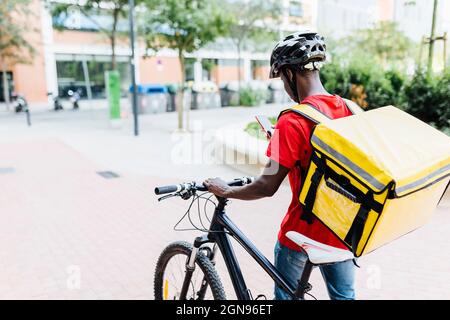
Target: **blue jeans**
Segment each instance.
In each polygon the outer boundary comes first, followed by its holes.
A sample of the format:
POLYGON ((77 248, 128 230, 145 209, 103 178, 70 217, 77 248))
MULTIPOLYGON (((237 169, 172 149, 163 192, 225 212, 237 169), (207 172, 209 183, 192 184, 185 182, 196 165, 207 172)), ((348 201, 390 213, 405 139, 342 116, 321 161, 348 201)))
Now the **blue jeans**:
MULTIPOLYGON (((354 300, 355 298, 354 280, 355 276, 355 264, 350 260, 330 265, 324 265, 319 267, 327 287, 329 296, 333 300, 354 300)), ((296 288, 304 267, 307 260, 307 256, 303 251, 299 252, 290 249, 277 242, 274 250, 275 256, 275 266, 278 270, 294 288, 296 288)), ((275 285, 275 300, 289 300, 292 298, 283 289, 275 285)))

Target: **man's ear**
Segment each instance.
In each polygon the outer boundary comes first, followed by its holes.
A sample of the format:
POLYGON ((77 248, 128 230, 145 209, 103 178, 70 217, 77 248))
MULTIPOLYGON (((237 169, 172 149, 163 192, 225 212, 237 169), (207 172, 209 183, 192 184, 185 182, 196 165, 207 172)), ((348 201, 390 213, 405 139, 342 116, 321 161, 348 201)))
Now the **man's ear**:
POLYGON ((291 69, 289 68, 284 69, 286 70, 286 74, 288 78, 289 81, 292 81, 293 79, 293 73, 291 69))

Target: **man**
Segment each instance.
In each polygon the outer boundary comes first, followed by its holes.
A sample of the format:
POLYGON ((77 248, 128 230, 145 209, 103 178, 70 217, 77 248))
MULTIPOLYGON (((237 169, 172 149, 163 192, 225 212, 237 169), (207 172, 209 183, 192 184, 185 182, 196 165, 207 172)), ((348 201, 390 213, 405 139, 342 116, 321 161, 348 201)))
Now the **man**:
MULTIPOLYGON (((292 193, 292 200, 286 215, 282 222, 275 250, 275 266, 295 288, 308 256, 294 243, 285 236, 287 232, 293 230, 322 243, 336 247, 346 249, 339 239, 320 222, 316 219, 306 219, 302 215, 303 209, 298 199, 302 182, 302 172, 305 172, 310 160, 311 150, 309 139, 314 126, 313 122, 293 112, 285 112, 279 119, 267 151, 267 155, 270 159, 263 173, 251 184, 241 187, 230 187, 222 180, 218 178, 205 180, 205 184, 211 192, 221 197, 245 200, 254 200, 275 195, 284 178, 288 175, 292 193)), ((352 115, 341 97, 329 94, 324 88, 319 77, 319 70, 326 57, 326 47, 323 37, 313 32, 298 32, 287 37, 278 43, 272 53, 270 78, 280 77, 288 94, 294 102, 310 104, 332 118, 338 118, 352 115)), ((322 275, 326 283, 330 299, 355 299, 354 284, 355 267, 352 260, 320 267, 322 275)), ((275 290, 275 299, 290 299, 289 295, 276 285, 275 290)))

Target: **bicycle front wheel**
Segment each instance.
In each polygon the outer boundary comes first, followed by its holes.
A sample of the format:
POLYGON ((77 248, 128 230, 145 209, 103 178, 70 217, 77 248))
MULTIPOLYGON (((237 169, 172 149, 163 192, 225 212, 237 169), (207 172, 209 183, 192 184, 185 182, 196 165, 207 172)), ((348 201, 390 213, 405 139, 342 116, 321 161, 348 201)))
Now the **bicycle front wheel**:
MULTIPOLYGON (((159 257, 156 268, 154 282, 154 290, 155 300, 179 300, 186 272, 186 265, 192 251, 192 245, 186 242, 175 242, 166 247, 159 257)), ((189 289, 186 298, 188 300, 225 300, 226 298, 222 284, 214 266, 206 255, 200 250, 197 255, 195 271, 191 279, 189 289)))

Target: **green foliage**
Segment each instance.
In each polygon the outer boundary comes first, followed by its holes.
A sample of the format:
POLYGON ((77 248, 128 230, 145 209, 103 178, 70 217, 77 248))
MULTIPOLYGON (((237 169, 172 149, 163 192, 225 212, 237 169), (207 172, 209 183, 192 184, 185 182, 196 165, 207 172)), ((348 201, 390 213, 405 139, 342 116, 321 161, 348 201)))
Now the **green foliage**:
POLYGON ((357 55, 371 60, 373 59, 383 67, 392 66, 403 66, 405 59, 413 56, 414 50, 413 43, 403 32, 399 30, 397 24, 393 22, 380 22, 372 28, 357 30, 351 35, 338 42, 345 44, 343 52, 346 56, 353 58, 357 55))
MULTIPOLYGON (((52 16, 57 17, 68 17, 70 10, 77 10, 98 27, 99 30, 109 36, 114 32, 116 32, 116 25, 119 18, 128 18, 128 0, 78 0, 71 3, 57 2, 50 3, 52 16), (104 26, 100 25, 96 18, 100 14, 104 14, 106 13, 113 17, 113 25, 109 28, 105 28, 104 26)), ((143 0, 135 0, 135 5, 139 5, 143 0)), ((64 28, 58 24, 54 26, 60 30, 64 28)))
MULTIPOLYGON (((240 1, 231 1, 229 0, 224 2, 225 11, 229 12, 232 18, 228 35, 235 43, 238 51, 244 49, 249 42, 262 43, 273 47, 274 40, 278 38, 278 30, 271 30, 270 26, 277 23, 282 15, 282 5, 277 1, 256 0, 240 1)), ((252 45, 252 50, 255 50, 252 45)))
POLYGON ((275 30, 272 30, 268 28, 254 28, 252 32, 249 35, 247 41, 244 42, 244 49, 254 52, 260 52, 264 53, 272 51, 275 43, 279 40, 279 32, 275 30))
POLYGON ((428 78, 425 72, 419 71, 412 77, 408 79, 405 73, 395 70, 382 71, 373 66, 360 64, 340 65, 336 63, 329 63, 321 72, 321 77, 325 87, 328 91, 353 100, 362 106, 371 109, 388 105, 393 105, 403 109, 418 118, 444 131, 450 129, 450 109, 448 105, 450 98, 450 71, 445 72, 441 75, 437 75, 433 78, 428 78))
MULTIPOLYGON (((113 70, 117 70, 116 53, 116 41, 118 34, 117 26, 120 18, 127 18, 129 14, 128 0, 77 0, 70 3, 59 2, 51 3, 51 12, 53 17, 69 17, 69 12, 74 9, 78 10, 85 17, 95 24, 99 31, 106 35, 109 39, 112 51, 112 55, 111 57, 113 70), (112 18, 112 25, 109 27, 102 26, 97 20, 97 16, 100 13, 108 13, 112 18)), ((62 25, 56 23, 55 28, 60 30, 64 29, 62 25)), ((144 0, 135 0, 135 5, 139 5, 144 0)))
POLYGON ((10 100, 9 98, 10 90, 6 72, 8 68, 11 64, 30 63, 32 58, 35 54, 35 50, 32 45, 24 36, 25 31, 32 31, 36 32, 38 30, 30 29, 27 23, 27 19, 32 18, 34 14, 29 10, 29 6, 32 0, 2 0, 0 3, 0 71, 4 72, 1 80, 3 84, 3 95, 8 109, 10 100))
POLYGON ((394 91, 392 84, 388 79, 381 75, 381 77, 377 77, 373 78, 368 82, 367 87, 365 87, 365 91, 367 95, 366 101, 367 101, 369 110, 370 109, 388 105, 398 105, 398 100, 397 98, 398 92, 394 91))
POLYGON ((266 101, 268 93, 267 90, 255 89, 245 87, 241 89, 240 94, 240 105, 245 106, 257 106, 262 104, 266 101))
MULTIPOLYGON (((146 10, 139 21, 141 21, 140 33, 143 37, 147 48, 156 51, 162 48, 170 48, 177 51, 181 69, 181 81, 183 85, 185 81, 185 53, 191 53, 201 48, 227 32, 230 21, 230 17, 222 13, 219 6, 215 0, 145 0, 146 6, 146 10)), ((182 103, 178 109, 178 125, 179 129, 183 129, 183 112, 182 103)), ((183 93, 181 93, 179 101, 183 101, 183 93)))
POLYGON ((449 131, 450 127, 450 110, 448 103, 450 100, 450 71, 449 70, 441 75, 434 78, 429 78, 423 71, 418 71, 405 86, 403 91, 404 109, 408 112, 427 123, 431 124, 440 129, 449 131))
POLYGON ((141 33, 144 37, 148 48, 156 50, 165 47, 177 50, 180 56, 186 52, 193 52, 201 48, 208 43, 212 42, 219 36, 225 34, 228 29, 230 18, 224 15, 215 1, 207 0, 146 0, 148 10, 141 21, 146 22, 141 29, 141 33))
POLYGON ((31 44, 24 38, 24 32, 29 29, 26 18, 29 18, 32 14, 28 7, 32 0, 2 0, 0 3, 0 63, 5 67, 7 62, 12 63, 28 63, 36 51, 31 44))
POLYGON ((214 69, 213 68, 217 66, 217 63, 215 59, 202 59, 201 64, 202 62, 202 68, 207 71, 210 72, 214 69))
POLYGON ((363 107, 371 109, 387 105, 398 105, 401 101, 400 93, 405 81, 405 76, 402 72, 395 70, 384 71, 377 68, 377 64, 365 63, 356 60, 351 61, 347 64, 340 64, 336 61, 325 66, 321 72, 321 77, 325 87, 329 91, 357 102, 363 107), (354 89, 360 87, 360 91, 354 89))
POLYGON ((391 22, 382 22, 377 24, 372 28, 358 30, 348 37, 339 40, 327 39, 333 61, 325 66, 321 72, 321 77, 326 89, 332 92, 353 100, 365 108, 370 109, 388 105, 402 106, 404 101, 401 93, 406 82, 406 61, 413 53, 412 42, 398 29, 396 24, 391 22))
MULTIPOLYGON (((267 138, 266 134, 263 131, 260 126, 258 122, 254 121, 249 123, 244 130, 246 132, 250 135, 259 139, 266 140, 267 138)), ((276 124, 277 118, 275 117, 269 117, 269 121, 274 125, 276 124)))

